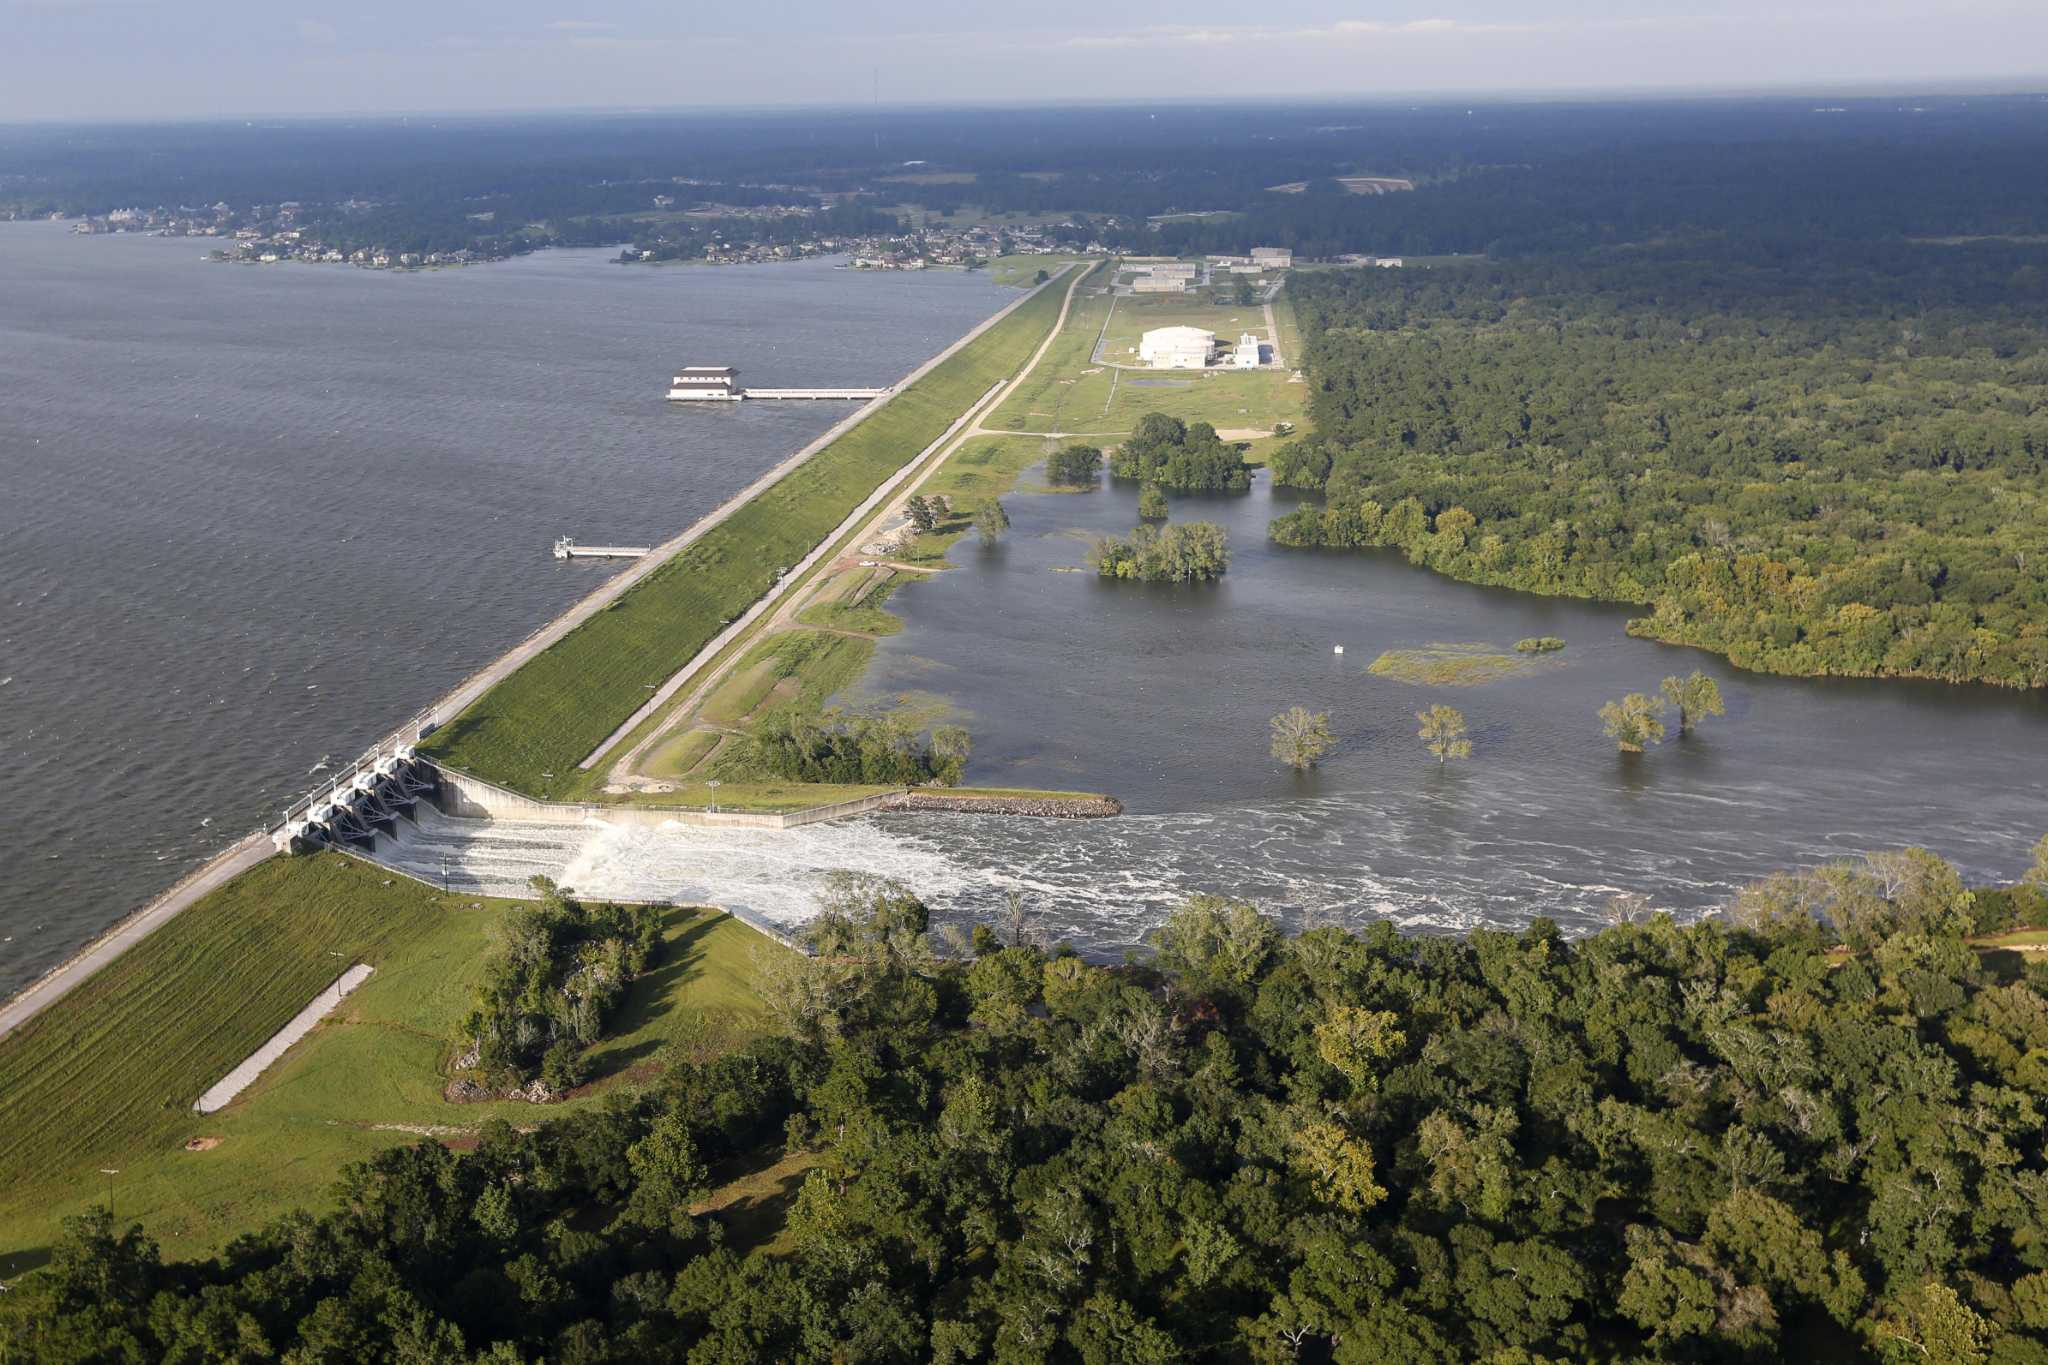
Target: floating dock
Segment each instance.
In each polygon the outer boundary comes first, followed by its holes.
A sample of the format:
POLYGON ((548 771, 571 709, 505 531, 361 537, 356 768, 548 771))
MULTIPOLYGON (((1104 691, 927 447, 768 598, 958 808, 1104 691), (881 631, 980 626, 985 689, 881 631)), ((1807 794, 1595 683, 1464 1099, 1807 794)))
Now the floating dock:
POLYGON ((567 536, 557 539, 552 548, 553 557, 562 560, 577 558, 639 558, 650 553, 651 547, 644 546, 594 545, 579 545, 567 536))
POLYGON ((836 400, 865 401, 880 397, 891 391, 887 388, 813 387, 791 388, 745 388, 737 384, 737 370, 728 366, 692 366, 681 369, 673 376, 667 397, 672 401, 705 402, 736 402, 748 400, 836 400))

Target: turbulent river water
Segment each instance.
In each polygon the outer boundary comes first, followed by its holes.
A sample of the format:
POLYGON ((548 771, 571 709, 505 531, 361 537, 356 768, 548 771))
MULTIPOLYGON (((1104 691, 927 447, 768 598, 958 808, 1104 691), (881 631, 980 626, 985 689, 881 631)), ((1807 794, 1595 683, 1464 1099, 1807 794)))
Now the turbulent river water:
POLYGON ((736 268, 623 268, 598 251, 556 251, 487 267, 403 275, 337 267, 212 265, 202 242, 127 236, 79 239, 57 224, 0 224, 0 993, 21 985, 306 788, 323 759, 344 760, 589 589, 611 566, 549 559, 551 538, 652 543, 685 527, 848 411, 844 404, 768 404, 680 411, 662 399, 674 365, 729 362, 760 384, 871 385, 893 381, 1016 295, 977 274, 857 274, 820 261, 736 268))
POLYGON ((1134 525, 1136 490, 1114 483, 1092 494, 1016 494, 1006 501, 1014 527, 993 550, 962 542, 951 570, 902 589, 892 603, 907 629, 884 642, 855 703, 938 697, 960 710, 976 735, 971 782, 1112 791, 1131 812, 1107 821, 896 815, 770 834, 431 821, 394 854, 411 872, 479 890, 509 891, 543 871, 588 894, 720 901, 786 924, 804 919, 826 871, 845 867, 903 878, 953 920, 996 912, 1009 890, 1023 891, 1045 931, 1101 956, 1121 952, 1191 889, 1247 896, 1295 923, 1386 918, 1409 928, 1516 926, 1546 914, 1575 929, 1594 926, 1616 891, 1642 892, 1661 908, 1697 914, 1763 874, 1878 847, 1924 843, 1981 878, 2016 876, 2048 821, 2048 703, 2036 695, 1895 681, 1797 680, 1745 673, 1710 655, 1626 637, 1627 610, 1459 585, 1393 556, 1288 552, 1266 542, 1266 523, 1295 502, 1261 480, 1249 496, 1175 499, 1175 517, 1223 522, 1235 556, 1223 582, 1200 589, 1109 583, 1079 572, 1089 535, 1134 525), (1600 702, 1700 667, 1719 680, 1729 714, 1641 756, 1619 756, 1594 716, 1600 702), (1467 689, 1422 688, 1365 672, 1379 652, 1447 642, 1507 647, 1531 634, 1564 637, 1569 647, 1526 675, 1467 689), (1296 776, 1267 756, 1267 717, 1297 702, 1329 713, 1341 747, 1314 773, 1296 776), (1417 742, 1414 711, 1439 699, 1462 708, 1472 726, 1473 758, 1441 769, 1417 742))

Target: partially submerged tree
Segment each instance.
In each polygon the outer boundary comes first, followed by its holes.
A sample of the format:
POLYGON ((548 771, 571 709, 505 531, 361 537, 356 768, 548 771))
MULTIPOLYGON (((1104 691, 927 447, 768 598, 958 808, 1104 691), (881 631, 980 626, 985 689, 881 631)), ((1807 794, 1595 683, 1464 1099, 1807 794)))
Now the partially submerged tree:
POLYGON ((1102 451, 1097 447, 1076 443, 1060 449, 1047 456, 1046 469, 1048 482, 1058 485, 1093 485, 1098 482, 1103 462, 1102 451))
POLYGON ((1228 570, 1229 554, 1226 532, 1216 523, 1194 522, 1156 527, 1149 524, 1138 525, 1128 537, 1100 537, 1091 548, 1089 560, 1100 576, 1149 582, 1191 582, 1213 580, 1228 570))
POLYGON ((974 516, 974 525, 984 546, 992 546, 1009 527, 1011 523, 1000 501, 994 498, 989 498, 979 503, 974 516))
POLYGON ((1311 769, 1334 748, 1336 740, 1330 728, 1327 713, 1313 713, 1298 704, 1271 719, 1271 752, 1273 757, 1299 770, 1311 769))
POLYGON ((1157 482, 1148 482, 1142 488, 1138 505, 1139 515, 1143 518, 1165 519, 1169 514, 1169 501, 1163 488, 1157 482))
POLYGON ((1648 746, 1659 742, 1665 737, 1665 726, 1661 718, 1666 705, 1661 698, 1653 698, 1640 693, 1632 693, 1617 701, 1609 701, 1601 707, 1599 713, 1606 735, 1616 741, 1622 752, 1640 753, 1648 746))
POLYGON ((1470 756, 1472 747, 1467 735, 1467 723, 1461 712, 1452 707, 1438 703, 1416 713, 1420 726, 1418 734, 1430 752, 1439 759, 1440 765, 1450 758, 1466 758, 1470 756))
POLYGON ((1663 697, 1678 711, 1680 736, 1690 733, 1703 718, 1725 716, 1723 699, 1714 680, 1703 672, 1696 670, 1683 679, 1674 675, 1665 677, 1660 686, 1663 697))

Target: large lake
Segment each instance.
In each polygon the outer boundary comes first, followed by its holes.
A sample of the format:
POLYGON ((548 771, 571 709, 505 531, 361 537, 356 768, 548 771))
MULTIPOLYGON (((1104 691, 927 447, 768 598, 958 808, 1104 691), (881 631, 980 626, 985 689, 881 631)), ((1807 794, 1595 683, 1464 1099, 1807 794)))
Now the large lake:
POLYGON ((730 362, 757 384, 871 385, 893 381, 1016 295, 976 274, 856 274, 819 261, 739 268, 624 268, 599 251, 558 251, 485 267, 406 275, 332 267, 211 265, 200 241, 125 236, 83 239, 41 223, 0 225, 0 993, 20 986, 303 790, 323 756, 346 758, 581 595, 611 568, 549 558, 553 536, 648 543, 676 533, 847 412, 845 404, 787 404, 679 411, 662 398, 674 365, 730 362))
POLYGON ((444 853, 462 884, 504 891, 545 870, 590 893, 716 899, 788 924, 806 917, 823 871, 847 866, 902 877, 951 918, 994 912, 1009 889, 1026 892, 1049 931, 1101 956, 1120 953, 1188 890, 1244 895, 1293 921, 1389 918, 1406 927, 1522 926, 1539 915, 1590 928, 1618 890, 1688 915, 1724 903, 1741 884, 1770 872, 1875 848, 1924 843, 1980 878, 2014 878, 2048 823, 2048 697, 1899 681, 1802 680, 1743 673, 1710 654, 1628 638, 1626 610, 1463 585, 1409 565, 1399 555, 1285 551, 1266 540, 1266 524, 1297 501, 1261 479, 1248 496, 1174 499, 1174 517, 1224 523, 1235 557, 1222 582, 1194 588, 1113 583, 1079 572, 1092 533, 1128 531, 1136 522, 1135 488, 1008 497, 1013 529, 993 550, 963 540, 948 571, 903 588, 891 603, 908 627, 883 643, 862 692, 869 700, 935 694, 965 713, 976 737, 971 782, 1112 791, 1131 813, 1095 821, 890 816, 774 834, 433 824, 400 857, 433 876, 444 853), (1620 756, 1595 717, 1600 702, 1700 667, 1719 680, 1729 714, 1641 756, 1620 756), (1364 671, 1381 651, 1446 642, 1509 645, 1531 634, 1564 637, 1569 647, 1532 674, 1472 688, 1419 688, 1364 671), (1317 771, 1299 776, 1269 758, 1267 718, 1296 702, 1328 713, 1342 745, 1317 771), (1441 769, 1416 740, 1414 711, 1434 700, 1459 706, 1472 724, 1473 758, 1441 769))

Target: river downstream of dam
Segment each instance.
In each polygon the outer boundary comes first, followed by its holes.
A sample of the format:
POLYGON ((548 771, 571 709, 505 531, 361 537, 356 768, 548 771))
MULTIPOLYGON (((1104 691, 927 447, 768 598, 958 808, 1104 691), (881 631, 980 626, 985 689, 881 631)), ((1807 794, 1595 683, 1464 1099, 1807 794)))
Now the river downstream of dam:
POLYGON ((1175 518, 1217 520, 1230 534, 1233 568, 1218 585, 1190 588, 1103 582, 1081 568, 1090 534, 1127 531, 1137 518, 1135 488, 1112 483, 1087 495, 1018 493, 1004 500, 1014 525, 995 548, 960 542, 950 570, 902 589, 890 603, 906 629, 881 641, 875 664, 847 704, 945 703, 974 731, 971 783, 1110 791, 1129 812, 1107 820, 894 813, 785 831, 545 825, 427 818, 383 857, 417 877, 479 891, 516 894, 538 872, 591 896, 718 903, 788 926, 809 917, 826 873, 842 867, 901 879, 953 922, 998 915, 1008 892, 1024 893, 1046 934, 1100 958, 1120 955, 1189 891, 1246 897, 1293 924, 1387 919, 1407 929, 1518 927, 1545 915, 1576 931, 1597 926, 1618 891, 1689 917, 1726 903, 1743 884, 1770 873, 1880 848, 1925 844, 1982 881, 2017 877, 2048 822, 2048 702, 2038 695, 1899 680, 1804 680, 1745 673, 1716 656, 1627 637, 1627 609, 1457 584, 1390 555, 1284 551, 1265 539, 1267 521, 1299 500, 1260 477, 1250 495, 1174 499, 1175 518), (1697 668, 1718 679, 1729 714, 1637 757, 1618 754, 1595 717, 1599 702, 1697 668), (1532 634, 1564 638, 1567 648, 1517 676, 1473 687, 1420 687, 1365 671, 1379 653, 1446 642, 1502 649, 1532 634), (1296 775, 1267 755, 1267 717, 1296 702, 1329 713, 1340 747, 1315 772, 1296 775), (1414 711, 1434 700, 1458 706, 1472 723, 1473 758, 1442 769, 1417 742, 1414 711))
POLYGON ((713 268, 620 267, 609 250, 554 250, 486 266, 402 274, 331 266, 210 264, 205 240, 73 235, 63 223, 0 223, 0 786, 0 996, 14 991, 313 786, 323 775, 590 590, 619 564, 550 558, 556 536, 653 544, 679 532, 850 412, 846 403, 735 404, 687 411, 664 400, 675 367, 727 363, 756 384, 890 384, 1018 296, 980 273, 846 271, 825 260, 713 268))

